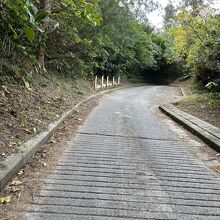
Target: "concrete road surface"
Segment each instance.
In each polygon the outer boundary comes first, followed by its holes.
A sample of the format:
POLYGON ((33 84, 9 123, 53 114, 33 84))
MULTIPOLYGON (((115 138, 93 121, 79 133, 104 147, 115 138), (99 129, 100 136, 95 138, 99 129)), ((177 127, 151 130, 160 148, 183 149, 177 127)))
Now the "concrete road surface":
POLYGON ((213 174, 210 170, 181 144, 177 137, 170 133, 165 125, 158 120, 148 108, 166 99, 175 96, 173 88, 147 86, 143 87, 124 89, 113 93, 103 98, 99 106, 95 108, 86 122, 80 129, 78 134, 64 153, 59 161, 58 165, 54 171, 48 178, 39 196, 35 198, 34 203, 29 205, 23 219, 34 220, 93 220, 170 219, 180 219, 189 220, 193 219, 220 220, 220 185, 219 178, 213 174))

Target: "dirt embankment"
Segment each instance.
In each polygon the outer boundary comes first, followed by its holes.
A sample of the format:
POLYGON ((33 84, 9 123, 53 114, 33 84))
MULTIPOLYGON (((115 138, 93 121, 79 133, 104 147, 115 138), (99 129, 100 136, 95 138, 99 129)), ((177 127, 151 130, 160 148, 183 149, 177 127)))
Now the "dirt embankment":
POLYGON ((173 85, 176 85, 181 86, 186 97, 181 100, 177 102, 173 103, 176 107, 183 111, 201 119, 219 128, 220 128, 220 94, 218 93, 213 93, 199 92, 192 89, 191 85, 192 85, 190 81, 189 80, 187 81, 181 82, 177 82, 173 85))
POLYGON ((35 77, 32 84, 27 87, 18 84, 6 83, 0 86, 0 160, 1 160, 18 150, 17 147, 23 142, 40 132, 46 129, 49 123, 57 120, 61 115, 61 114, 69 109, 76 103, 84 97, 94 92, 89 82, 83 80, 73 81, 50 75, 45 76, 47 77, 35 77))
POLYGON ((44 144, 33 157, 23 168, 12 180, 5 188, 0 194, 0 200, 5 198, 10 200, 7 202, 0 202, 0 219, 5 220, 18 220, 22 219, 22 213, 33 200, 39 193, 46 178, 53 170, 56 166, 59 159, 63 152, 70 143, 74 137, 79 126, 85 121, 88 116, 90 112, 99 102, 98 97, 81 105, 79 109, 66 121, 62 125, 54 134, 53 137, 44 144))

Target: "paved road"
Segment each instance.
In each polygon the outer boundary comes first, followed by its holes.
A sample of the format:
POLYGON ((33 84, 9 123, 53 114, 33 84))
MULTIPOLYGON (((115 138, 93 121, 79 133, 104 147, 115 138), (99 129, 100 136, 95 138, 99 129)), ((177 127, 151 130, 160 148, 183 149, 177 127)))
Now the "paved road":
POLYGON ((160 93, 163 89, 159 87, 148 86, 148 87, 133 88, 121 90, 105 97, 101 103, 92 113, 87 121, 81 128, 79 132, 61 158, 57 167, 47 180, 41 193, 29 207, 24 219, 33 220, 100 220, 163 219, 182 219, 186 220, 197 219, 209 220, 220 219, 220 180, 215 176, 179 142, 177 138, 170 133, 150 111, 149 107, 166 97, 171 97, 173 93, 170 89, 160 93))

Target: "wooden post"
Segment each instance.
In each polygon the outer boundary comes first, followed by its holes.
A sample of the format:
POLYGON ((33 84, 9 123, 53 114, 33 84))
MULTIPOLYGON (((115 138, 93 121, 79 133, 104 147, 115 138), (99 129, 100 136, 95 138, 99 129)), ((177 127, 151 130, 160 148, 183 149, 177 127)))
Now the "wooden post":
POLYGON ((120 85, 120 76, 118 76, 118 83, 116 84, 120 85))
POLYGON ((107 76, 106 83, 106 87, 108 87, 109 81, 109 76, 107 76))
POLYGON ((94 79, 94 88, 96 91, 97 87, 97 76, 95 76, 94 79))
POLYGON ((104 86, 104 76, 102 76, 101 81, 101 87, 103 90, 104 86))
POLYGON ((112 86, 116 85, 115 84, 115 77, 113 75, 112 86))

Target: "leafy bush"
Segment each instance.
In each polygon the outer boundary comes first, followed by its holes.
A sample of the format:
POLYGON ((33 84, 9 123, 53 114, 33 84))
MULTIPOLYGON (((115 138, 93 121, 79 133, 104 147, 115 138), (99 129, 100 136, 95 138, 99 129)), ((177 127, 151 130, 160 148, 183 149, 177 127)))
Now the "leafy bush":
POLYGON ((177 23, 174 27, 170 28, 169 33, 170 38, 174 45, 167 52, 167 58, 171 60, 173 56, 174 57, 178 58, 177 63, 181 64, 184 69, 185 73, 192 73, 195 84, 200 85, 204 88, 209 88, 210 86, 206 87, 207 84, 212 85, 216 84, 215 89, 219 91, 218 82, 220 78, 220 15, 216 11, 212 9, 207 6, 200 6, 195 11, 190 11, 185 9, 180 12, 175 18, 177 23), (212 82, 215 84, 208 84, 212 82))

